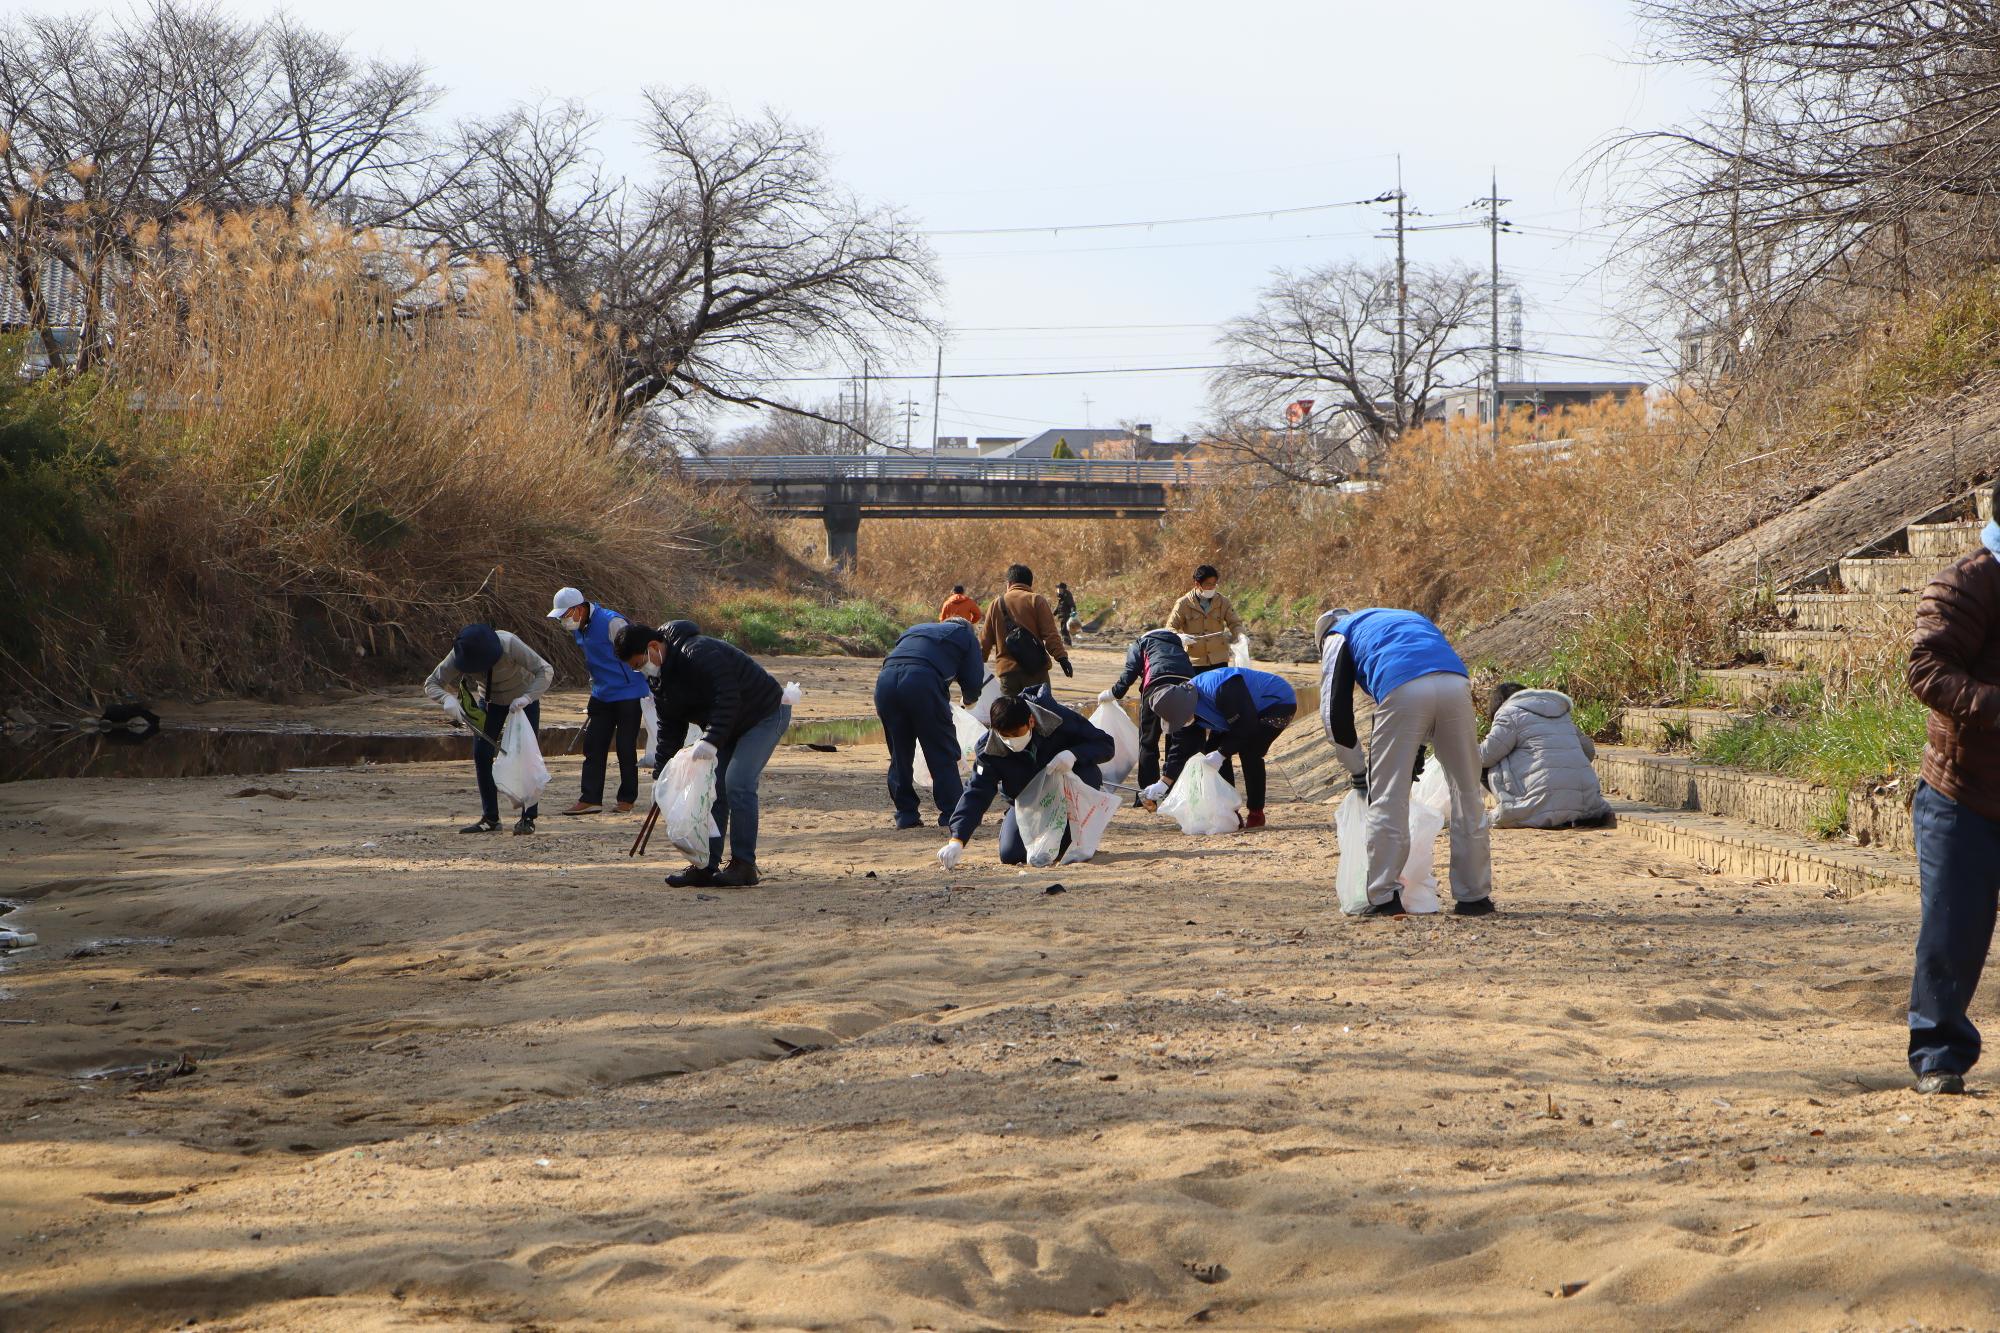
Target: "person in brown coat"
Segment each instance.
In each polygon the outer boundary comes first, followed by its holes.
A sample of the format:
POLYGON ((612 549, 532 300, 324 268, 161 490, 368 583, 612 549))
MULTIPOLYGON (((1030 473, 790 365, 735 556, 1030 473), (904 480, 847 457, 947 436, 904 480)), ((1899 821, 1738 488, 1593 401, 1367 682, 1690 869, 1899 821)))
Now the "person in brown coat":
POLYGON ((1909 1057, 1921 1093, 1962 1093, 1965 1074, 1980 1057, 1980 1033, 1966 1014, 1985 962, 2000 902, 2000 524, 1986 523, 1981 548, 1938 573, 1921 596, 1907 674, 1910 690, 1931 709, 1921 777, 1911 808, 1919 870, 1921 917, 1908 1017, 1909 1057))
POLYGON ((1233 641, 1244 632, 1243 623, 1227 598, 1218 592, 1219 574, 1215 566, 1203 563, 1194 570, 1191 589, 1177 600, 1167 619, 1167 627, 1181 634, 1184 646, 1197 673, 1229 666, 1233 641))
POLYGON ((1026 565, 1014 564, 1006 572, 1007 589, 993 603, 980 631, 983 656, 992 658, 1004 695, 1017 695, 1035 686, 1048 684, 1050 662, 1059 665, 1066 677, 1075 674, 1053 610, 1048 600, 1033 591, 1033 573, 1026 565))

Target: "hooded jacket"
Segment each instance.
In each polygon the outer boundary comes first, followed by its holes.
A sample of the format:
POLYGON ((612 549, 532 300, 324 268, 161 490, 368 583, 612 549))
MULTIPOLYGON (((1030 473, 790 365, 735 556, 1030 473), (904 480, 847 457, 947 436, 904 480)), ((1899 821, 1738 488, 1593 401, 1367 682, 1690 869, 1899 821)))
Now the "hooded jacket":
POLYGON ((961 593, 952 593, 943 603, 938 617, 940 621, 953 617, 962 617, 976 627, 980 623, 983 613, 977 602, 968 595, 961 593))
POLYGON ((1556 690, 1522 690, 1502 704, 1480 749, 1480 763, 1499 805, 1493 823, 1500 827, 1557 827, 1605 815, 1609 810, 1592 764, 1596 746, 1573 722, 1571 698, 1556 690))
POLYGON ((469 683, 489 707, 505 706, 520 698, 539 699, 553 684, 554 668, 517 636, 483 623, 465 626, 457 635, 452 652, 431 672, 424 686, 426 694, 439 704, 457 696, 461 683, 469 683))
POLYGON ((1944 568, 1929 584, 1919 601, 1906 681, 1915 696, 1930 709, 1921 779, 1936 791, 1989 820, 2000 821, 2000 561, 1990 549, 1983 549, 1944 568))
POLYGON ((1192 679, 1195 669, 1176 632, 1170 629, 1156 629, 1143 634, 1129 646, 1123 670, 1111 688, 1113 695, 1121 700, 1135 683, 1143 696, 1156 685, 1192 679))
POLYGON ((1038 686, 1020 695, 1034 715, 1030 743, 1020 751, 1010 751, 991 729, 980 742, 971 777, 950 820, 952 836, 965 844, 977 829, 998 792, 1014 800, 1059 752, 1069 750, 1076 756, 1075 775, 1094 789, 1101 784, 1099 766, 1113 758, 1114 740, 1081 715, 1057 702, 1047 686, 1038 686))
POLYGON ((1067 661, 1068 650, 1063 641, 1053 612, 1047 599, 1024 585, 1010 584, 1000 598, 996 599, 980 629, 982 653, 993 658, 996 673, 1002 675, 1018 670, 1018 664, 1005 651, 1005 639, 1009 629, 1008 619, 1040 640, 1052 661, 1067 661), (1000 614, 1004 602, 1006 615, 1000 614))
POLYGON ((702 739, 721 751, 778 710, 782 703, 782 686, 748 655, 722 640, 700 634, 694 622, 676 621, 664 627, 666 642, 659 674, 649 682, 657 702, 660 740, 658 762, 662 765, 682 748, 689 724, 704 728, 702 739))
POLYGON ((1167 628, 1195 637, 1197 641, 1187 651, 1197 670, 1228 665, 1234 639, 1244 632, 1243 624, 1227 598, 1218 591, 1205 608, 1194 590, 1190 590, 1177 600, 1167 620, 1167 628))

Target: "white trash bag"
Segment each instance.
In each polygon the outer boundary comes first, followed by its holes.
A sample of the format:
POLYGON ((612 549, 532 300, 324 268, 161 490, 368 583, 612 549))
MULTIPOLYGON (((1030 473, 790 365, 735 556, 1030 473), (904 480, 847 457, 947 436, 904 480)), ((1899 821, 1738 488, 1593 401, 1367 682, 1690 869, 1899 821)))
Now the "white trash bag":
POLYGON ((638 762, 649 769, 653 764, 658 751, 659 723, 656 701, 650 692, 641 697, 642 744, 638 762))
POLYGON ((1110 761, 1100 767, 1105 784, 1124 783, 1137 766, 1139 759, 1140 735, 1137 727, 1119 702, 1102 702, 1089 717, 1089 722, 1112 738, 1114 743, 1114 755, 1110 761))
POLYGON ((1068 807, 1068 818, 1071 840, 1070 850, 1062 857, 1064 865, 1087 862, 1096 854, 1103 835, 1121 803, 1117 793, 1093 788, 1073 773, 1065 773, 1063 785, 1068 807))
POLYGON ((1173 817, 1185 833, 1193 835, 1210 835, 1236 831, 1240 826, 1237 811, 1238 798, 1234 788, 1199 755, 1188 761, 1166 798, 1159 803, 1158 812, 1173 817))
POLYGON ((970 710, 971 714, 978 720, 983 728, 990 715, 990 710, 994 701, 1001 697, 1001 685, 997 675, 987 675, 981 691, 970 710))
POLYGON ((781 705, 787 707, 794 707, 801 701, 803 692, 798 682, 792 681, 785 684, 781 692, 781 705))
POLYGON ((1013 812, 1017 829, 1025 845, 1028 865, 1038 868, 1053 865, 1061 853, 1061 842, 1069 821, 1069 802, 1059 775, 1045 768, 1032 779, 1014 801, 1013 812))
POLYGON ((1229 666, 1235 668, 1250 668, 1252 664, 1250 640, 1247 635, 1239 635, 1232 643, 1229 661, 1229 666))
MULTIPOLYGON (((987 729, 963 707, 953 704, 950 708, 957 748, 957 763, 961 778, 965 777, 971 765, 975 761, 979 745, 987 729)), ((929 790, 933 785, 928 763, 919 744, 913 763, 913 780, 916 786, 929 790)))
POLYGON ((1410 851, 1402 872, 1400 896, 1405 910, 1413 914, 1431 914, 1441 910, 1435 867, 1436 841, 1449 819, 1452 804, 1449 785, 1441 765, 1434 761, 1427 766, 1424 774, 1411 790, 1409 815, 1410 851))
POLYGON ((706 864, 709 853, 709 840, 719 832, 712 815, 716 794, 716 769, 713 760, 696 760, 691 747, 682 749, 670 759, 653 785, 653 799, 661 814, 659 824, 673 845, 701 864, 706 864))
POLYGON ((1369 880, 1367 840, 1368 803, 1358 792, 1350 791, 1337 807, 1334 822, 1338 846, 1338 860, 1335 885, 1340 910, 1347 914, 1358 914, 1366 911, 1369 905, 1367 889, 1369 880))
POLYGON ((539 747, 535 732, 524 711, 510 711, 502 733, 498 753, 493 764, 492 773, 495 785, 518 809, 534 805, 549 784, 551 776, 539 747))

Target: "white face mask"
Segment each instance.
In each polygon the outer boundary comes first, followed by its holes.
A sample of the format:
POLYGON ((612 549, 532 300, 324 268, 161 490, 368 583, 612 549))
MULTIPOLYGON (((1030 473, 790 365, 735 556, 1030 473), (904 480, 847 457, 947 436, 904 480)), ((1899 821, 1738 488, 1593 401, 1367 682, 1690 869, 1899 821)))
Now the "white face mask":
POLYGON ((657 678, 660 673, 659 665, 649 661, 643 663, 640 669, 641 673, 650 678, 657 678))
POLYGON ((583 627, 584 621, 580 618, 565 617, 562 623, 564 628, 571 633, 580 632, 583 627))
POLYGON ((1033 737, 1032 729, 1018 736, 1000 736, 1001 743, 1009 750, 1013 752, 1020 752, 1029 744, 1033 737))
POLYGON ((1215 590, 1202 591, 1198 590, 1197 595, 1198 599, 1202 604, 1206 605, 1212 602, 1217 594, 1215 590))

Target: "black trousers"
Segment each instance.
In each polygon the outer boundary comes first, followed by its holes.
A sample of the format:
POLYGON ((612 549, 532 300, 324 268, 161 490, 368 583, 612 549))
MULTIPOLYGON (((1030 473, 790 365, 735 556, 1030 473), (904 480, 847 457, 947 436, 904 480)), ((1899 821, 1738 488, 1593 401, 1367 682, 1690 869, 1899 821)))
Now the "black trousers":
POLYGON ((638 780, 636 749, 642 722, 641 700, 605 701, 592 697, 587 704, 580 796, 583 802, 602 805, 608 755, 615 736, 620 778, 616 800, 628 803, 636 801, 638 780))
MULTIPOLYGON (((1225 781, 1233 782, 1233 764, 1240 761, 1244 779, 1243 792, 1246 809, 1257 811, 1264 810, 1267 792, 1266 755, 1275 742, 1295 717, 1295 709, 1280 706, 1264 711, 1248 742, 1239 747, 1233 759, 1226 759, 1220 771, 1225 781)), ((1211 731, 1196 724, 1168 737, 1168 779, 1177 778, 1187 762, 1218 747, 1230 734, 1225 731, 1211 731)))

